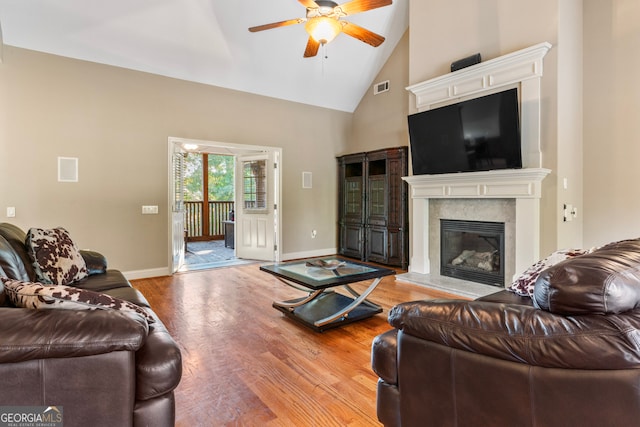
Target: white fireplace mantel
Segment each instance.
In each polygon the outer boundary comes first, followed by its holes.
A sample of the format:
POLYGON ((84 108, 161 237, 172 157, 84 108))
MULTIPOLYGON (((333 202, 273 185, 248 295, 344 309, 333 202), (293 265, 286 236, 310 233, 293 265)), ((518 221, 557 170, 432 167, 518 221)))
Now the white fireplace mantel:
POLYGON ((410 273, 430 274, 429 249, 429 200, 434 198, 447 199, 515 199, 515 272, 523 271, 539 258, 540 230, 540 213, 541 181, 552 171, 542 168, 526 168, 477 172, 434 175, 417 175, 402 178, 409 184, 412 201, 411 220, 412 251, 410 263, 410 273))
POLYGON ((541 198, 541 181, 552 171, 542 168, 527 168, 525 169, 516 169, 498 170, 464 173, 455 173, 432 175, 419 175, 401 178, 410 185, 412 199, 430 198, 541 198))
POLYGON ((430 276, 429 245, 429 199, 515 199, 515 272, 522 272, 539 258, 540 234, 540 213, 541 181, 552 171, 542 168, 541 135, 541 80, 543 73, 543 58, 552 47, 548 42, 536 45, 423 82, 406 88, 415 96, 415 110, 422 111, 452 103, 459 99, 480 96, 512 87, 519 87, 521 142, 523 169, 514 169, 464 173, 410 176, 402 178, 409 184, 412 201, 411 216, 411 256, 408 276, 412 276, 411 281, 416 282, 415 276, 430 276))

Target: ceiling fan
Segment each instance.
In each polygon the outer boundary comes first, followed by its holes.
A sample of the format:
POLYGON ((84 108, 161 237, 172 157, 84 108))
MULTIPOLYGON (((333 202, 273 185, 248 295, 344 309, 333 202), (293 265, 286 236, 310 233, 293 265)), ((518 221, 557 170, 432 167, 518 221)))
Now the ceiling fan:
POLYGON ((352 0, 342 4, 327 0, 298 0, 306 9, 306 17, 282 21, 248 28, 251 33, 291 25, 305 23, 305 29, 309 35, 309 37, 304 54, 304 58, 317 56, 319 47, 332 41, 336 36, 342 32, 372 46, 376 47, 384 42, 385 38, 371 31, 342 19, 347 16, 392 4, 392 0, 352 0))

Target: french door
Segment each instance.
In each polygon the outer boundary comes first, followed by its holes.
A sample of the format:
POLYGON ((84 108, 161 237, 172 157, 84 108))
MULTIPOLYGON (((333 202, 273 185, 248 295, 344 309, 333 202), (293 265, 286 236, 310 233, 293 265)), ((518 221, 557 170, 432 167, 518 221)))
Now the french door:
POLYGON ((235 239, 236 257, 241 258, 269 261, 276 261, 278 257, 277 238, 277 218, 278 208, 276 202, 277 198, 278 166, 276 159, 277 154, 273 151, 251 155, 238 156, 236 160, 236 200, 235 239))
POLYGON ((185 161, 184 152, 180 146, 176 144, 170 144, 170 161, 171 165, 170 184, 170 188, 171 198, 170 202, 171 234, 171 273, 177 272, 182 267, 185 257, 185 219, 184 196, 184 177, 185 161))
POLYGON ((282 153, 282 148, 228 143, 169 137, 169 200, 170 212, 169 221, 170 269, 175 273, 184 261, 185 248, 184 243, 185 215, 184 198, 184 154, 188 145, 191 152, 195 146, 198 152, 226 155, 233 155, 235 159, 235 252, 237 258, 271 261, 280 261, 281 220, 279 213, 279 207, 282 172, 279 166, 282 153), (247 174, 246 180, 244 174, 246 170, 247 174))

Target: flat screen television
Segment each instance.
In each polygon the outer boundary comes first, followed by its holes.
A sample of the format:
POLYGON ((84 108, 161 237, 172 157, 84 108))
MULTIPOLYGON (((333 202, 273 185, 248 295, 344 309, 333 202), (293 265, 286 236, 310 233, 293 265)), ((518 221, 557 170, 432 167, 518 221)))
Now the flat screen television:
POLYGON ((522 168, 521 145, 518 94, 515 88, 500 92, 429 110, 408 116, 408 122, 413 174, 420 175, 522 168))

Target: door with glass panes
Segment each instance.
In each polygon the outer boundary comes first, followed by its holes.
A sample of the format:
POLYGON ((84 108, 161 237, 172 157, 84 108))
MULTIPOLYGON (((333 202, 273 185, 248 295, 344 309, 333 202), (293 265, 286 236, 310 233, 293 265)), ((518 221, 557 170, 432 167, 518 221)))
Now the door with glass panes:
POLYGON ((257 155, 237 157, 236 166, 236 194, 235 241, 236 255, 240 258, 270 261, 276 260, 275 233, 276 210, 275 197, 275 154, 271 152, 257 155))

